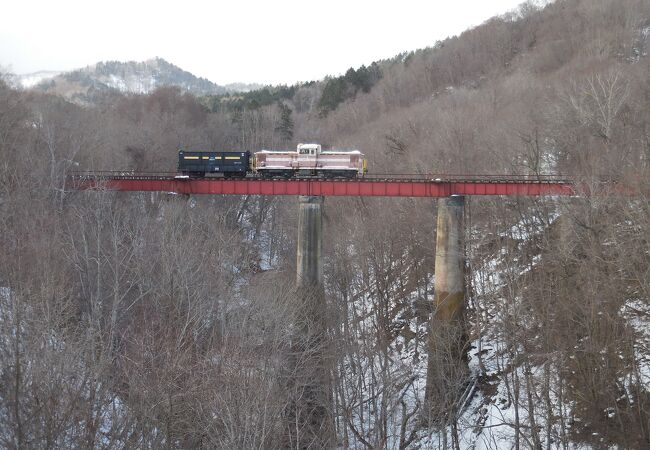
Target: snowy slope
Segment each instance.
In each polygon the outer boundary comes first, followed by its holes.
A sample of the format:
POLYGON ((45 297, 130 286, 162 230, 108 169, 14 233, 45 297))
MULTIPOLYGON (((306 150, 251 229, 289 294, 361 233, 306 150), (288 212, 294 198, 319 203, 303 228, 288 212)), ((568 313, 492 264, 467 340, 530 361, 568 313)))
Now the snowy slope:
POLYGON ((257 87, 257 85, 233 84, 226 86, 220 86, 204 78, 198 77, 160 58, 155 58, 141 62, 131 61, 127 62, 113 61, 100 62, 86 67, 68 72, 50 71, 43 71, 22 75, 13 75, 9 77, 11 84, 24 89, 37 89, 48 92, 62 95, 67 98, 76 99, 90 97, 92 93, 118 91, 123 93, 148 94, 160 87, 173 86, 178 87, 183 91, 197 95, 222 94, 230 92, 248 91, 257 87))
POLYGON ((41 83, 52 79, 60 75, 63 72, 57 71, 39 71, 34 73, 17 75, 15 77, 16 84, 21 87, 26 89, 31 88, 41 83))
MULTIPOLYGON (((468 303, 475 305, 470 321, 469 382, 465 393, 458 403, 463 406, 455 422, 459 449, 508 449, 523 448, 559 448, 584 449, 609 445, 606 432, 583 426, 584 416, 578 412, 567 376, 558 372, 571 369, 571 353, 562 352, 540 355, 533 354, 504 331, 515 317, 531 342, 543 336, 535 336, 538 324, 527 319, 529 315, 522 303, 509 301, 501 294, 515 280, 524 277, 542 263, 542 254, 535 254, 536 240, 546 235, 560 216, 552 209, 542 220, 532 214, 504 230, 496 239, 514 248, 495 247, 489 255, 473 259, 473 298, 468 303), (530 423, 535 423, 535 433, 531 428, 530 423)), ((376 443, 378 433, 386 433, 381 448, 398 449, 402 439, 416 433, 406 448, 415 449, 453 448, 454 433, 451 425, 428 429, 420 418, 424 405, 427 368, 426 339, 428 326, 409 313, 422 293, 412 292, 406 307, 393 321, 392 327, 400 331, 388 346, 387 360, 375 352, 358 357, 352 353, 345 356, 338 377, 358 386, 345 386, 345 394, 352 397, 346 419, 349 423, 342 448, 361 449, 376 443), (385 409, 383 423, 379 418, 382 405, 385 409)), ((634 351, 643 385, 650 387, 650 310, 645 301, 633 300, 625 303, 621 314, 639 335, 634 351)), ((349 309, 350 321, 361 329, 360 336, 377 333, 375 292, 361 293, 349 309)), ((616 403, 592 413, 612 422, 618 421, 616 403)), ((628 387, 623 402, 634 403, 635 394, 629 385, 632 375, 621 376, 620 384, 628 387)))

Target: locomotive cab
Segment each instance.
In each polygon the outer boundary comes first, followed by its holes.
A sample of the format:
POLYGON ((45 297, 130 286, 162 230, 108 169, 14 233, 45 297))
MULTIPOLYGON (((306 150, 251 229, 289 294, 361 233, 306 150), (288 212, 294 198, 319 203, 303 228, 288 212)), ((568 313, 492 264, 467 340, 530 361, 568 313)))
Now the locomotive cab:
POLYGON ((321 145, 317 144, 299 144, 297 147, 297 153, 301 155, 317 156, 321 154, 322 150, 321 145))

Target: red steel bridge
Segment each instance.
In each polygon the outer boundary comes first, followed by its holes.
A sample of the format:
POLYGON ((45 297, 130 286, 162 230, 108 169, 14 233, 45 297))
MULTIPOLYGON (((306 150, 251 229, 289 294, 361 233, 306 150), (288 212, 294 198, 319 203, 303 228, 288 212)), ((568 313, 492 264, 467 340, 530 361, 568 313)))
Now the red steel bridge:
POLYGON ((408 197, 447 197, 453 195, 520 195, 529 196, 552 195, 576 195, 576 186, 572 181, 556 176, 469 175, 374 175, 351 179, 305 178, 281 178, 265 179, 256 177, 236 178, 226 178, 210 177, 197 179, 180 176, 174 173, 115 172, 94 172, 74 173, 69 176, 66 184, 69 189, 85 190, 102 189, 121 191, 156 191, 186 194, 257 195, 359 196, 408 197))
POLYGON ((446 197, 454 195, 512 195, 529 196, 560 195, 567 196, 578 195, 575 183, 563 177, 553 176, 475 175, 438 175, 434 174, 402 175, 375 174, 353 179, 303 178, 280 178, 266 179, 257 177, 233 178, 208 177, 204 178, 190 178, 173 173, 159 173, 116 171, 109 172, 80 172, 69 174, 66 184, 67 189, 82 190, 103 189, 121 191, 157 191, 184 194, 259 195, 353 196, 406 197, 446 197))

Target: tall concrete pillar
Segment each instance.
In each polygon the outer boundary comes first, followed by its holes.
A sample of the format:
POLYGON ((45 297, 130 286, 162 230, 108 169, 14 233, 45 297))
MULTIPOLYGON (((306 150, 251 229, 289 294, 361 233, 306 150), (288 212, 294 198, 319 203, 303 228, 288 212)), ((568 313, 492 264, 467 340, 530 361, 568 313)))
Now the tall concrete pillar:
POLYGON ((435 265, 435 280, 434 317, 439 320, 451 321, 460 318, 463 310, 465 297, 465 280, 464 275, 465 259, 464 236, 464 196, 453 196, 439 199, 438 204, 437 235, 435 265))
POLYGON ((328 319, 324 293, 323 278, 322 223, 323 197, 313 196, 299 196, 299 213, 297 253, 295 326, 288 369, 288 387, 291 398, 287 411, 287 421, 288 429, 286 447, 297 449, 321 449, 334 448, 335 442, 332 408, 331 380, 332 350, 328 337, 328 319))
POLYGON ((297 278, 296 283, 298 287, 318 288, 322 289, 323 281, 322 238, 322 219, 323 197, 317 196, 299 196, 299 216, 297 250, 297 278))
POLYGON ((435 265, 435 293, 428 340, 428 366, 425 398, 429 403, 430 419, 435 422, 445 421, 449 414, 455 414, 456 401, 463 389, 467 374, 467 366, 464 360, 464 348, 466 337, 463 316, 465 297, 465 279, 464 274, 465 260, 463 215, 464 211, 464 197, 460 196, 438 199, 437 235, 435 265))

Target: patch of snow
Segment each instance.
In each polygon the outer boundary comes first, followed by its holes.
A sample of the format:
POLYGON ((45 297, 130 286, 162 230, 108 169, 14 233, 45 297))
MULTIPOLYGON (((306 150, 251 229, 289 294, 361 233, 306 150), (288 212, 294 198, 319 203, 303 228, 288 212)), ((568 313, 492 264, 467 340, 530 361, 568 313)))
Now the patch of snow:
POLYGON ((646 387, 646 390, 650 392, 650 305, 647 300, 639 299, 631 299, 626 302, 622 310, 622 314, 633 329, 637 337, 634 344, 634 354, 640 379, 640 384, 646 387))
POLYGON ((113 74, 112 73, 109 77, 108 83, 107 84, 112 87, 117 89, 123 92, 127 90, 127 86, 125 82, 122 78, 120 78, 113 74))
POLYGON ((640 33, 641 37, 645 40, 650 40, 650 25, 641 29, 640 33))
POLYGON ((34 73, 17 75, 19 86, 26 89, 31 88, 37 85, 42 82, 53 78, 61 74, 63 72, 55 71, 39 71, 34 73))

